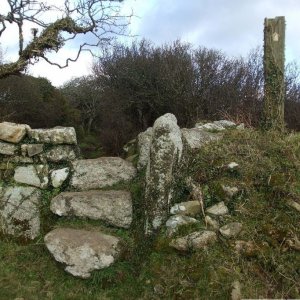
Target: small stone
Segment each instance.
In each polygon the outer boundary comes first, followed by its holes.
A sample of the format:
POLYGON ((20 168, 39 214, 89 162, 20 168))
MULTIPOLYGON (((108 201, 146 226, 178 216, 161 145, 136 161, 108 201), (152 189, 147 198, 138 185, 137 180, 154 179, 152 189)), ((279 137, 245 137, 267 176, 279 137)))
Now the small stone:
POLYGON ((28 130, 28 135, 37 142, 52 144, 67 144, 76 145, 77 143, 76 133, 74 128, 72 127, 53 127, 55 128, 47 129, 32 129, 28 130))
POLYGON ((187 216, 181 215, 174 215, 176 216, 171 216, 167 221, 166 223, 167 231, 169 235, 173 234, 177 231, 180 226, 192 224, 197 223, 199 223, 199 221, 193 218, 187 216))
POLYGON ((15 154, 18 149, 18 147, 16 145, 4 142, 1 142, 0 140, 0 154, 7 155, 15 155, 15 154))
POLYGON ((206 209, 206 213, 207 213, 218 216, 224 215, 228 214, 229 211, 227 207, 223 201, 217 204, 210 207, 206 209))
POLYGON ((239 164, 236 163, 236 162, 232 162, 227 165, 228 169, 233 170, 237 168, 238 166, 239 168, 239 164))
POLYGON ((239 191, 240 190, 236 187, 233 187, 222 185, 222 188, 226 195, 230 198, 234 197, 239 191))
POLYGON ((217 241, 217 236, 215 232, 211 231, 203 231, 199 232, 194 232, 184 237, 177 238, 171 241, 169 245, 174 248, 180 251, 194 250, 199 249, 204 249, 208 247, 208 245, 212 244, 217 241))
POLYGON ((176 214, 183 215, 195 216, 201 213, 201 209, 200 202, 198 201, 185 201, 187 202, 182 202, 174 205, 170 210, 170 213, 174 215, 176 214))
POLYGON ((39 154, 44 151, 43 150, 44 145, 42 144, 24 144, 22 145, 21 146, 22 155, 24 156, 28 156, 31 157, 35 155, 39 154))
POLYGON ((1 140, 13 143, 18 143, 23 139, 26 134, 26 132, 27 128, 31 128, 27 125, 23 124, 19 124, 8 122, 3 122, 1 123, 0 124, 0 140, 1 140))
POLYGON ((70 172, 70 169, 68 168, 65 168, 61 169, 55 170, 51 172, 51 182, 53 187, 57 188, 61 186, 64 183, 68 176, 70 172))
POLYGON ((225 237, 229 238, 238 236, 238 235, 241 231, 243 226, 242 225, 241 223, 237 222, 234 222, 230 223, 221 227, 219 230, 221 234, 225 237))
POLYGON ((47 188, 48 184, 48 166, 46 165, 30 165, 28 166, 22 166, 18 167, 15 169, 14 180, 17 182, 41 188, 47 188))
POLYGON ((215 221, 214 219, 207 215, 206 217, 205 215, 205 220, 206 224, 213 228, 215 230, 219 230, 219 223, 216 219, 215 221))
POLYGON ((113 264, 118 257, 121 251, 119 238, 96 231, 81 230, 68 228, 57 228, 47 234, 44 239, 46 246, 55 259, 57 261, 66 265, 65 270, 66 271, 74 276, 84 278, 89 278, 92 271, 106 268, 113 264))

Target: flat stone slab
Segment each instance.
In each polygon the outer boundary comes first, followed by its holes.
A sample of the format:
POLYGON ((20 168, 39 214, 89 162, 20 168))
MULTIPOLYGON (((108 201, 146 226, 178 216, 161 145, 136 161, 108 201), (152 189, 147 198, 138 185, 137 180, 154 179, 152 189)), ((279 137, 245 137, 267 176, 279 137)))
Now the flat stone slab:
POLYGON ((71 216, 86 217, 91 219, 104 221, 111 225, 124 228, 129 228, 132 221, 132 201, 130 192, 126 191, 117 191, 111 190, 107 191, 93 190, 92 191, 78 192, 63 192, 51 200, 50 208, 52 212, 60 216, 71 216))
POLYGON ((1 123, 0 124, 0 140, 1 140, 13 143, 18 143, 23 139, 26 134, 26 129, 28 128, 29 130, 29 126, 24 124, 19 124, 8 122, 3 122, 1 123))
POLYGON ((27 184, 33 186, 43 188, 47 188, 49 180, 48 179, 48 166, 46 165, 30 165, 26 166, 22 166, 18 167, 15 169, 14 180, 19 183, 27 184))
POLYGON ((72 127, 53 127, 55 128, 47 129, 32 129, 28 130, 28 135, 34 140, 39 143, 60 144, 77 144, 77 141, 75 129, 72 127))
POLYGON ((193 150, 197 150, 201 148, 206 144, 212 141, 218 140, 222 137, 220 134, 212 133, 206 131, 198 128, 193 128, 189 129, 183 128, 181 131, 184 139, 189 149, 193 150))
POLYGON ((223 201, 220 202, 206 209, 206 212, 212 215, 219 216, 225 215, 229 213, 229 211, 227 207, 223 201))
POLYGON ((66 271, 76 277, 86 278, 90 277, 92 271, 102 269, 108 267, 113 264, 119 255, 121 250, 120 245, 120 239, 116 237, 99 232, 66 228, 57 228, 46 235, 44 239, 46 246, 55 259, 57 261, 66 265, 65 270, 66 271))
POLYGON ((127 182, 133 179, 136 175, 136 169, 131 162, 126 161, 118 157, 102 157, 95 159, 77 160, 72 163, 74 172, 71 181, 71 186, 76 189, 81 190, 89 190, 102 188, 111 186, 118 183, 123 182, 127 182))
POLYGON ((0 187, 0 227, 1 231, 5 234, 12 235, 18 237, 22 237, 28 239, 33 239, 39 235, 40 229, 40 218, 39 207, 41 199, 41 193, 39 189, 31 187, 16 186, 14 187, 9 187, 1 191, 0 187))

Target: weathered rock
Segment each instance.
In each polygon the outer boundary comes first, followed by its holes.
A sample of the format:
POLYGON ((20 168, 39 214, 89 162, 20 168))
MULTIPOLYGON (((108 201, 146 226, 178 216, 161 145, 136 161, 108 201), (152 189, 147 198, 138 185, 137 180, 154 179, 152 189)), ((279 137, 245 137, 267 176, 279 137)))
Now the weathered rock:
POLYGON ((18 156, 10 156, 12 157, 7 157, 3 158, 3 161, 6 162, 17 163, 28 164, 32 164, 34 162, 32 158, 28 157, 18 156))
POLYGON ((21 148, 22 154, 23 156, 27 156, 31 157, 35 155, 40 154, 42 152, 43 152, 44 145, 42 144, 23 144, 22 146, 21 144, 21 148))
POLYGON ((85 217, 96 220, 101 220, 118 227, 129 228, 132 221, 132 201, 130 192, 126 191, 117 191, 111 190, 107 191, 95 190, 82 192, 64 192, 52 199, 50 207, 51 211, 60 216, 72 216, 85 217))
POLYGON ((187 202, 183 202, 175 204, 170 210, 170 213, 174 215, 174 214, 183 215, 195 216, 201 213, 201 206, 199 201, 185 201, 187 202))
POLYGON ((46 158, 46 160, 52 162, 71 161, 77 158, 74 150, 72 147, 73 146, 65 145, 57 145, 59 146, 55 146, 45 152, 42 156, 46 158))
POLYGON ((13 235, 17 237, 22 237, 28 239, 33 239, 39 235, 40 229, 40 223, 39 208, 41 195, 40 191, 36 188, 30 187, 20 187, 16 186, 14 187, 9 187, 0 189, 0 218, 1 230, 6 234, 13 235))
POLYGON ((53 144, 77 144, 77 141, 75 129, 72 127, 53 127, 55 128, 47 129, 32 129, 28 130, 28 135, 37 142, 53 144))
POLYGON ((234 281, 232 285, 231 300, 241 300, 242 298, 241 289, 241 285, 239 281, 234 281))
POLYGON ((235 241, 235 246, 234 246, 236 253, 241 254, 242 254, 248 257, 255 256, 259 251, 259 247, 257 247, 255 243, 253 241, 249 241, 237 240, 239 241, 235 241))
POLYGON ((206 209, 206 213, 208 213, 212 215, 219 216, 228 214, 229 211, 227 207, 223 201, 218 203, 217 204, 210 207, 206 209))
POLYGON ((172 197, 173 172, 181 158, 183 146, 181 135, 181 131, 177 124, 177 121, 175 116, 171 114, 166 114, 156 120, 153 127, 153 133, 150 151, 150 158, 148 162, 146 173, 146 188, 145 192, 146 210, 146 215, 147 219, 146 226, 146 232, 149 234, 160 227, 168 219, 170 201, 172 197))
POLYGON ((0 140, 0 154, 7 155, 14 155, 18 149, 18 147, 16 145, 4 142, 1 142, 0 140))
POLYGON ((18 167, 15 169, 14 180, 19 183, 27 184, 33 186, 42 188, 46 188, 48 185, 48 166, 46 165, 30 165, 28 166, 22 166, 18 167))
POLYGON ((230 223, 221 227, 219 230, 221 234, 225 237, 229 238, 238 236, 242 229, 242 224, 238 222, 233 222, 231 223, 230 223))
POLYGON ((139 160, 138 158, 137 169, 139 170, 146 166, 148 163, 149 158, 150 154, 150 149, 152 138, 153 132, 153 128, 151 127, 150 126, 147 130, 139 134, 137 138, 138 144, 139 160))
POLYGON ((291 207, 293 208, 299 212, 300 212, 300 203, 297 202, 291 199, 289 199, 288 201, 287 199, 287 204, 291 207))
POLYGON ((26 134, 26 129, 30 127, 29 126, 24 124, 19 124, 8 122, 4 122, 0 123, 0 140, 1 140, 13 143, 18 143, 23 139, 26 134))
POLYGON ((197 150, 199 149, 209 142, 217 140, 221 138, 220 134, 211 133, 201 129, 195 128, 188 129, 184 128, 185 129, 181 129, 182 135, 186 145, 187 145, 189 149, 193 150, 197 150))
POLYGON ((213 124, 224 127, 225 128, 231 128, 236 127, 236 123, 232 122, 233 121, 224 120, 220 120, 218 121, 214 121, 213 124))
POLYGON ((222 188, 227 197, 231 198, 235 196, 239 191, 240 190, 236 187, 233 187, 222 185, 222 188))
POLYGON ((70 169, 68 168, 61 168, 63 169, 53 170, 51 173, 51 182, 53 187, 57 188, 61 186, 65 181, 69 175, 70 171, 70 169))
POLYGON ((84 278, 90 277, 92 271, 102 269, 108 267, 114 263, 120 252, 120 240, 116 237, 108 235, 95 231, 79 230, 67 228, 57 228, 46 235, 44 239, 46 246, 55 259, 57 261, 66 265, 65 270, 66 271, 74 276, 84 278))
POLYGON ((77 160, 72 163, 74 171, 71 181, 71 186, 76 189, 81 190, 88 190, 101 188, 108 187, 121 182, 127 182, 133 179, 136 175, 136 170, 132 163, 126 161, 118 157, 102 157, 95 159, 77 160))
POLYGON ((196 125, 195 123, 195 128, 204 130, 209 131, 222 131, 226 129, 223 126, 212 123, 204 123, 206 124, 197 123, 196 125))
POLYGON ((178 229, 180 226, 192 224, 197 223, 199 223, 199 221, 193 218, 187 216, 181 215, 174 215, 176 216, 172 216, 167 220, 166 225, 167 229, 167 233, 170 235, 174 234, 178 229))
POLYGON ((199 249, 204 249, 206 248, 217 241, 217 236, 215 232, 211 231, 203 231, 199 232, 194 232, 184 237, 178 238, 175 239, 170 242, 170 246, 180 251, 194 250, 199 249))
POLYGON ((207 225, 211 227, 211 228, 215 230, 219 230, 219 223, 216 219, 215 221, 214 219, 207 215, 206 217, 205 215, 205 221, 207 225))
POLYGON ((244 130, 245 128, 245 124, 244 123, 240 123, 242 124, 237 125, 236 129, 240 130, 244 130))

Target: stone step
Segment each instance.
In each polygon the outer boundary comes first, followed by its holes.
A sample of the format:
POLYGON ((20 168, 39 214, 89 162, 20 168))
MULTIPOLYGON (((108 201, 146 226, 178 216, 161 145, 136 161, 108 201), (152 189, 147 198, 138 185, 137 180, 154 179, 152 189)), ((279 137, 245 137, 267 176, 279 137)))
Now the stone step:
POLYGON ((65 192, 61 193, 52 199, 51 202, 50 208, 52 212, 60 216, 69 216, 86 217, 90 219, 104 221, 111 225, 128 229, 132 221, 132 201, 130 192, 123 190, 111 190, 107 191, 95 190, 90 191, 76 192, 65 192))
POLYGON ((46 246, 55 259, 57 261, 66 265, 65 270, 66 271, 74 276, 84 278, 90 277, 92 271, 102 269, 108 267, 113 264, 118 257, 121 251, 120 240, 119 238, 97 231, 73 229, 69 228, 57 228, 47 234, 44 239, 46 246))
POLYGON ((126 161, 121 158, 117 157, 100 157, 102 158, 93 159, 77 160, 72 163, 74 172, 71 182, 72 187, 78 190, 89 190, 102 188, 111 186, 118 183, 123 182, 127 182, 133 179, 136 175, 136 169, 131 162, 126 161))

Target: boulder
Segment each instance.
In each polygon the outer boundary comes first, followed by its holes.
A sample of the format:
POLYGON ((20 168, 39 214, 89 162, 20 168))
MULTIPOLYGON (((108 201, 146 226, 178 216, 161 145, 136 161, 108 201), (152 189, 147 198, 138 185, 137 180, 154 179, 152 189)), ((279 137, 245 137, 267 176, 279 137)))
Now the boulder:
POLYGON ((143 168, 148 165, 147 164, 149 159, 151 142, 152 141, 153 129, 152 127, 149 127, 147 130, 139 134, 137 138, 138 144, 138 150, 139 156, 137 165, 137 169, 139 170, 143 168))
POLYGON ((238 236, 242 229, 242 224, 238 222, 233 222, 231 223, 230 223, 221 227, 219 230, 222 235, 227 238, 230 238, 238 236))
POLYGON ((175 204, 170 210, 170 213, 174 215, 175 214, 182 215, 195 216, 201 213, 201 207, 200 202, 195 200, 196 201, 188 201, 175 204))
POLYGON ((3 233, 16 236, 17 237, 22 237, 26 239, 34 239, 39 235, 40 231, 40 220, 39 207, 41 199, 41 193, 39 189, 31 187, 15 186, 4 188, 0 189, 0 219, 1 229, 3 233))
POLYGON ((24 124, 19 124, 8 122, 4 122, 0 123, 0 140, 13 143, 18 143, 25 137, 27 129, 29 129, 29 126, 24 124))
POLYGON ((44 189, 45 188, 47 188, 48 184, 48 166, 46 165, 30 165, 26 166, 20 166, 15 169, 14 179, 16 182, 26 184, 44 189))
POLYGON ((35 155, 40 154, 42 152, 43 152, 44 145, 42 144, 23 144, 22 146, 21 144, 21 148, 22 154, 23 156, 27 156, 31 157, 35 155))
POLYGON ((224 120, 220 120, 218 121, 214 121, 213 124, 220 126, 222 126, 224 128, 233 128, 237 126, 236 123, 232 122, 233 121, 224 120))
POLYGON ((76 189, 81 190, 86 190, 97 189, 111 186, 118 183, 123 182, 127 182, 133 179, 136 175, 136 170, 132 163, 126 161, 118 157, 102 157, 95 159, 77 160, 72 163, 74 172, 71 181, 71 186, 76 189))
POLYGON ((59 146, 55 146, 45 152, 42 156, 43 157, 45 157, 47 161, 53 162, 70 161, 76 159, 76 155, 74 149, 73 150, 72 146, 66 145, 57 145, 59 146))
POLYGON ((63 169, 53 170, 50 175, 51 179, 52 186, 55 188, 57 188, 61 186, 65 181, 69 175, 70 171, 70 169, 68 168, 61 168, 63 169))
POLYGON ((192 224, 197 223, 199 223, 199 221, 193 218, 187 216, 179 215, 174 215, 176 216, 172 216, 167 220, 166 224, 168 236, 173 234, 177 231, 180 226, 192 224))
POLYGON ((53 127, 55 128, 47 129, 32 129, 28 130, 28 135, 34 140, 39 143, 58 144, 77 144, 77 141, 75 129, 72 127, 53 127))
POLYGON ((229 211, 227 207, 223 201, 218 203, 217 204, 210 207, 206 209, 206 213, 217 216, 220 216, 228 214, 229 211))
POLYGON ((206 248, 217 241, 217 236, 215 232, 211 231, 205 230, 206 231, 194 232, 184 237, 177 238, 171 241, 169 245, 174 248, 180 251, 182 251, 204 249, 206 248))
POLYGON ((7 155, 15 155, 16 151, 17 153, 18 147, 16 145, 4 142, 1 142, 0 140, 0 154, 7 155))
POLYGON ((95 190, 80 192, 63 192, 51 200, 50 208, 52 212, 60 216, 71 216, 86 217, 90 219, 104 221, 111 225, 119 227, 128 228, 130 227, 132 220, 132 201, 130 192, 126 191, 119 191, 109 190, 107 191, 95 190))
POLYGON ((47 234, 44 239, 47 248, 57 261, 66 265, 65 270, 66 271, 74 276, 84 278, 90 277, 92 271, 102 269, 108 267, 114 263, 120 252, 120 240, 116 237, 99 232, 66 228, 57 228, 47 234))
POLYGON ((177 120, 175 116, 168 113, 157 119, 154 124, 153 129, 153 133, 150 150, 150 158, 147 165, 146 176, 145 201, 146 201, 146 233, 149 234, 160 227, 166 221, 168 217, 173 190, 172 189, 174 171, 181 158, 183 147, 180 128, 177 124, 177 120))
POLYGON ((206 124, 197 123, 196 125, 195 123, 195 128, 200 129, 207 131, 216 131, 216 132, 225 130, 225 128, 223 126, 212 123, 204 123, 206 124))
POLYGON ((185 142, 185 143, 190 150, 197 150, 199 149, 209 142, 217 140, 221 138, 220 134, 211 133, 201 129, 195 128, 187 129, 185 128, 181 130, 183 138, 185 142))

